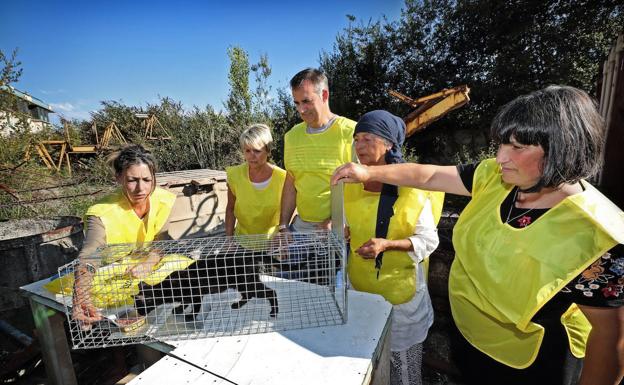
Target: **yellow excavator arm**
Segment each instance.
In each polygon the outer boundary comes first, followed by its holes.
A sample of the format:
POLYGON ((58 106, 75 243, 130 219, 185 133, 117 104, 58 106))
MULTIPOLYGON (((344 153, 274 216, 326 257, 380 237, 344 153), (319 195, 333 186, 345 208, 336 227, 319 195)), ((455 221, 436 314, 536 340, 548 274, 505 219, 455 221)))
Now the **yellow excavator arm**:
POLYGON ((409 113, 404 119, 406 126, 406 137, 410 136, 451 111, 460 107, 468 102, 470 89, 466 84, 448 89, 426 96, 414 99, 395 91, 389 91, 390 95, 406 103, 415 108, 415 110, 409 113))

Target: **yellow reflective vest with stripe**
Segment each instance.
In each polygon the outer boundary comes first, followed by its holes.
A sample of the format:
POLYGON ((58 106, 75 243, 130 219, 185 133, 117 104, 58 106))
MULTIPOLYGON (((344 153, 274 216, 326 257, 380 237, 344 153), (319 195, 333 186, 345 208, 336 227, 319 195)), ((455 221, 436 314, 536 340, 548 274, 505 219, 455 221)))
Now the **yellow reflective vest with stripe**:
MULTIPOLYGON (((528 367, 536 359, 544 334, 544 327, 531 321, 535 314, 567 284, 615 245, 624 241, 624 213, 587 182, 581 181, 584 191, 568 197, 550 209, 526 228, 514 228, 500 219, 500 206, 513 187, 502 182, 499 166, 494 159, 487 159, 478 166, 475 173, 471 200, 462 213, 453 231, 453 243, 456 253, 449 277, 449 294, 453 317, 461 333, 473 346, 498 361, 511 367, 520 369, 528 367)), ((567 332, 571 351, 577 357, 583 357, 591 325, 574 303, 562 316, 561 320, 567 332)))
MULTIPOLYGON (((345 212, 350 231, 350 254, 347 268, 350 281, 356 290, 368 292, 382 295, 386 300, 395 305, 407 302, 414 296, 417 285, 414 260, 405 251, 385 251, 378 278, 375 266, 375 259, 365 259, 355 252, 359 247, 370 239, 375 237, 377 211, 381 193, 365 191, 362 183, 355 184, 345 184, 344 190, 345 202, 345 212)), ((390 220, 387 239, 394 240, 406 239, 413 235, 424 204, 429 198, 436 225, 441 215, 444 194, 440 192, 431 192, 405 187, 398 187, 399 196, 393 207, 394 213, 390 220)))
POLYGON ((343 117, 337 117, 329 128, 322 133, 310 134, 306 132, 307 124, 304 122, 296 125, 286 133, 284 140, 284 156, 285 168, 294 178, 296 193, 296 206, 298 214, 304 221, 313 222, 322 222, 331 217, 330 200, 330 179, 333 172, 337 167, 352 160, 352 145, 355 122, 343 117))

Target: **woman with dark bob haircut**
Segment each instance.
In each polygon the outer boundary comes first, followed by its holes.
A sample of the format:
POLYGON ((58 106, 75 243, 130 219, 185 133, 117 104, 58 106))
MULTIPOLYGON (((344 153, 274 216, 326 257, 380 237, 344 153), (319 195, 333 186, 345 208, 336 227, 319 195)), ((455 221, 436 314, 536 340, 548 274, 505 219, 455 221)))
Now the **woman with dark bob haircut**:
POLYGON ((449 276, 449 296, 453 318, 458 331, 453 353, 465 381, 470 384, 618 384, 622 377, 624 340, 622 336, 624 271, 624 213, 586 181, 600 169, 605 127, 591 98, 583 91, 567 86, 552 86, 517 98, 499 110, 492 124, 492 136, 499 144, 496 158, 457 166, 406 164, 367 166, 350 163, 337 168, 331 183, 373 181, 468 196, 472 198, 460 216, 452 234, 456 254, 449 276))

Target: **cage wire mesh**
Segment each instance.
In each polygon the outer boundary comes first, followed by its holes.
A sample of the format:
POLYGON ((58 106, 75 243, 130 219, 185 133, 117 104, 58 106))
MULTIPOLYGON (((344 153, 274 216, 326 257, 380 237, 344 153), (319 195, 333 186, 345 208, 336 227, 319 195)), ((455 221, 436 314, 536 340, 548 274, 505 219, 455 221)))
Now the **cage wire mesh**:
POLYGON ((66 293, 65 302, 73 348, 91 348, 141 343, 157 340, 175 340, 257 333, 343 324, 347 318, 347 294, 345 280, 346 249, 343 238, 330 231, 313 232, 280 234, 271 239, 258 235, 228 237, 224 236, 196 239, 150 242, 138 249, 126 244, 105 246, 89 259, 77 260, 60 268, 62 292, 66 293), (72 315, 72 307, 89 308, 90 305, 100 310, 102 318, 92 323, 76 320, 72 315))

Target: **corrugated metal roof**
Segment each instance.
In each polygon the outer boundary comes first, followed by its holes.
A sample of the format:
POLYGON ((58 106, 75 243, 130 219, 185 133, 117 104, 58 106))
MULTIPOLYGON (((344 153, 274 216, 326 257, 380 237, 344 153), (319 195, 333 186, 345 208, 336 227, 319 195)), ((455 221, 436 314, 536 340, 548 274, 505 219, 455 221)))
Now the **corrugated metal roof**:
POLYGON ((49 104, 47 104, 41 100, 26 93, 18 90, 11 86, 1 86, 0 89, 4 91, 8 92, 23 100, 27 101, 28 103, 33 104, 46 110, 53 113, 54 112, 49 104))

